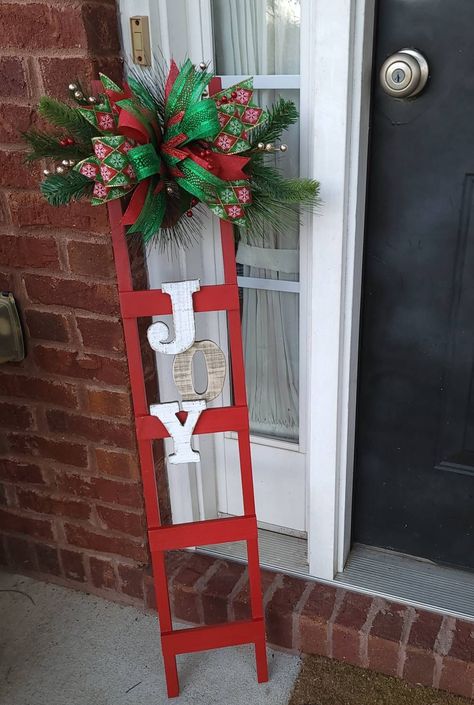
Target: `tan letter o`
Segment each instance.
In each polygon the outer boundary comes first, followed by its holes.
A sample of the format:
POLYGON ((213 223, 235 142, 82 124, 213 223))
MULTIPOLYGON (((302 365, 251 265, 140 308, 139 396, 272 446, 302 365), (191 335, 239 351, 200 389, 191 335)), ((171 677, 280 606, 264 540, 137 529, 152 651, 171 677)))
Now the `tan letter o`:
POLYGON ((226 361, 224 353, 221 349, 215 342, 208 340, 195 341, 193 345, 183 352, 176 355, 173 364, 173 379, 184 401, 191 401, 203 399, 207 401, 210 401, 217 397, 222 391, 225 379, 226 371, 226 361), (208 382, 206 390, 201 394, 196 392, 193 385, 192 372, 192 365, 194 356, 197 351, 202 352, 204 356, 206 365, 208 382))

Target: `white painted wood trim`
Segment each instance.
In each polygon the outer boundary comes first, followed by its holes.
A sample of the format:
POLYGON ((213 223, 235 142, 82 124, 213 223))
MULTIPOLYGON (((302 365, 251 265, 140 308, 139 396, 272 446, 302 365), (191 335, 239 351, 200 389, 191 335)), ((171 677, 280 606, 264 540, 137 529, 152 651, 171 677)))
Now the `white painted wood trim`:
MULTIPOLYGON (((285 441, 278 438, 254 435, 250 434, 250 441, 252 445, 263 445, 272 448, 277 448, 297 453, 301 452, 300 444, 289 441, 285 441)), ((238 433, 231 431, 225 433, 225 438, 236 440, 238 440, 238 433)))
POLYGON ((336 572, 343 570, 351 548, 354 458, 359 342, 364 240, 371 92, 373 47, 374 41, 375 0, 359 0, 361 7, 356 9, 354 21, 354 38, 351 82, 353 87, 352 95, 350 145, 350 163, 347 196, 347 229, 345 299, 343 304, 345 313, 342 335, 340 417, 340 438, 347 440, 340 445, 340 465, 341 469, 339 499, 337 560, 336 572))
POLYGON ((201 61, 209 62, 209 70, 213 72, 213 47, 212 24, 212 15, 211 0, 186 0, 187 30, 187 37, 189 58, 198 65, 201 61))
POLYGON ((277 279, 265 279, 257 277, 249 277, 239 276, 237 279, 239 287, 283 292, 296 293, 300 293, 300 283, 293 281, 277 279))
POLYGON ((309 82, 314 91, 314 153, 312 157, 312 174, 321 181, 321 215, 316 217, 315 235, 310 245, 310 262, 311 272, 309 294, 312 314, 308 325, 309 363, 309 388, 315 402, 308 408, 309 496, 309 558, 311 575, 331 580, 343 564, 349 547, 351 519, 353 451, 355 413, 355 392, 364 212, 371 55, 374 9, 374 0, 314 0, 305 7, 310 12, 311 44, 305 55, 311 57, 303 66, 302 84, 309 82))
MULTIPOLYGON (((277 74, 267 75, 261 74, 253 77, 253 85, 255 90, 262 89, 277 90, 300 89, 300 75, 284 74, 277 74)), ((221 77, 223 88, 227 88, 248 78, 248 75, 226 75, 221 77)))

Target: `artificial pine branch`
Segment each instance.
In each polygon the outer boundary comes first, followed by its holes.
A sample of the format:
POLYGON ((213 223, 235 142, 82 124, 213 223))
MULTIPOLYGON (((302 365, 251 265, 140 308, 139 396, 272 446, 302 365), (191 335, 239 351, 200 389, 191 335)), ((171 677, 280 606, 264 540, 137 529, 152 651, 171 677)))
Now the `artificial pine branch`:
POLYGON ((275 233, 283 234, 289 230, 294 228, 295 222, 299 222, 299 209, 298 204, 292 203, 286 203, 270 197, 262 192, 253 193, 253 199, 252 208, 247 211, 248 231, 250 238, 265 238, 271 228, 275 233))
POLYGON ((302 203, 289 198, 285 201, 278 197, 270 194, 261 189, 255 189, 251 192, 253 197, 252 208, 248 209, 246 214, 248 225, 247 229, 250 239, 257 238, 265 238, 271 228, 275 233, 284 234, 289 230, 294 229, 296 223, 300 222, 301 210, 313 211, 316 206, 311 195, 314 191, 314 183, 310 183, 307 195, 307 201, 302 203))
POLYGON ((97 129, 88 121, 82 116, 79 110, 48 96, 43 96, 40 100, 38 108, 39 114, 54 125, 65 130, 68 134, 85 143, 90 143, 91 138, 97 135, 97 129))
POLYGON ((251 181, 253 189, 268 195, 268 197, 278 201, 289 203, 297 202, 305 207, 312 207, 317 206, 318 198, 319 186, 318 182, 310 179, 302 178, 285 178, 277 168, 266 163, 264 155, 260 153, 254 154, 251 161, 252 166, 251 171, 251 181))
POLYGON ((249 134, 249 138, 254 145, 259 142, 268 143, 280 139, 282 132, 298 120, 298 112, 294 103, 280 98, 278 102, 272 106, 268 112, 267 120, 259 127, 253 130, 249 134))
POLYGON ((319 183, 313 180, 299 177, 301 178, 286 179, 282 178, 274 184, 268 181, 254 184, 253 188, 268 196, 284 203, 296 203, 304 207, 317 207, 319 188, 319 183))
POLYGON ((145 88, 141 82, 136 80, 132 75, 128 79, 128 84, 134 95, 137 100, 138 100, 142 107, 155 113, 157 112, 157 105, 154 98, 150 95, 149 91, 145 88))
MULTIPOLYGON (((164 87, 166 79, 166 75, 163 67, 160 61, 154 55, 154 66, 151 72, 140 70, 134 65, 128 65, 130 75, 139 86, 144 93, 148 94, 154 105, 154 109, 155 115, 161 126, 164 112, 164 87)), ((130 87, 135 92, 133 86, 130 87)))
POLYGON ((266 163, 266 156, 260 152, 254 152, 251 157, 251 174, 250 178, 253 198, 252 207, 247 210, 248 234, 250 238, 264 238, 270 228, 279 234, 295 227, 295 222, 299 222, 301 209, 313 211, 317 208, 318 203, 319 183, 310 179, 286 179, 277 168, 266 163))
POLYGON ((202 234, 202 223, 199 217, 195 213, 192 218, 184 217, 180 218, 175 224, 169 227, 161 227, 151 239, 147 242, 147 246, 157 246, 160 252, 167 252, 176 256, 179 248, 185 249, 198 242, 202 234))
POLYGON ((78 144, 62 146, 59 141, 61 138, 59 136, 31 129, 22 135, 25 140, 31 149, 26 158, 27 161, 34 161, 39 159, 48 158, 59 160, 68 159, 74 159, 79 160, 88 156, 91 152, 90 146, 78 144))
POLYGON ((156 231, 146 234, 142 232, 142 236, 146 245, 155 245, 162 252, 166 251, 171 252, 180 248, 185 249, 198 241, 201 235, 202 227, 202 223, 195 209, 192 217, 183 217, 185 212, 190 208, 190 194, 184 193, 169 202, 167 208, 166 214, 162 224, 156 231))
POLYGON ((41 191, 44 196, 50 205, 57 206, 68 204, 72 200, 77 200, 85 196, 91 196, 94 185, 94 182, 89 179, 78 172, 73 170, 64 174, 51 174, 41 183, 41 191))

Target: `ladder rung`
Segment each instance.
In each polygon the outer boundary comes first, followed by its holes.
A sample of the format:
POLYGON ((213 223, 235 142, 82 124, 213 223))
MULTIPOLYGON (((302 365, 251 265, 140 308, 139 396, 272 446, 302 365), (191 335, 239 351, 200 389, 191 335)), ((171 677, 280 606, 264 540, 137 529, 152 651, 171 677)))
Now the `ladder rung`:
POLYGON ((188 653, 250 643, 254 643, 263 636, 264 625, 262 618, 250 620, 184 629, 162 633, 163 647, 168 649, 174 654, 188 653))
MULTIPOLYGON (((122 318, 133 318, 172 314, 171 298, 160 289, 152 290, 132 291, 119 293, 122 318)), ((238 289, 235 285, 220 285, 204 286, 198 291, 193 294, 193 307, 195 312, 202 312, 239 309, 238 289)))
MULTIPOLYGON (((231 406, 227 407, 205 409, 201 414, 192 435, 222 432, 247 430, 249 426, 248 415, 248 411, 246 406, 231 406)), ((136 417, 136 422, 137 436, 139 440, 149 440, 165 438, 170 436, 169 432, 157 417, 150 415, 136 417)), ((186 418, 187 412, 180 412, 176 415, 183 423, 186 418)))
POLYGON ((176 524, 149 529, 148 534, 151 551, 163 551, 184 548, 193 546, 225 543, 242 540, 257 539, 257 528, 255 514, 245 516, 206 520, 195 522, 176 524))

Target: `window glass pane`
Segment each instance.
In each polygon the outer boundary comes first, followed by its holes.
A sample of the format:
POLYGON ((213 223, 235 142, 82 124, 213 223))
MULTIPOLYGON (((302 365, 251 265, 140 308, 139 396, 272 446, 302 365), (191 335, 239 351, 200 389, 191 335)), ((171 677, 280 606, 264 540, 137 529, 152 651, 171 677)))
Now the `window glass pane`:
MULTIPOLYGON (((251 432, 256 435, 270 436, 298 442, 299 340, 299 298, 297 294, 246 288, 242 290, 242 324, 251 432)), ((266 279, 299 281, 299 217, 295 214, 289 227, 281 234, 268 227, 263 240, 248 239, 243 229, 239 231, 240 239, 237 252, 238 272, 240 276, 266 279)), ((295 124, 285 134, 284 139, 290 149, 285 153, 274 153, 275 165, 288 177, 299 176, 299 127, 295 124)), ((273 103, 280 97, 293 100, 298 107, 299 91, 257 91, 255 101, 264 107, 273 103)))
MULTIPOLYGON (((299 144, 300 140, 299 129, 299 121, 295 124, 290 126, 282 135, 282 139, 288 146, 288 152, 284 154, 276 152, 275 154, 276 164, 285 177, 292 178, 300 175, 299 152, 299 144)), ((300 92, 296 89, 286 89, 284 90, 258 90, 254 91, 254 102, 264 108, 269 108, 281 99, 293 101, 299 113, 299 98, 300 92)))
POLYGON ((216 73, 221 75, 248 74, 299 74, 300 18, 300 0, 212 0, 216 73))
POLYGON ((251 434, 298 442, 299 413, 299 368, 298 364, 299 348, 299 294, 253 289, 241 289, 243 342, 245 359, 246 378, 251 434))
MULTIPOLYGON (((242 327, 251 433, 298 442, 299 349, 299 294, 244 287, 241 291, 242 327)), ((300 3, 295 0, 212 0, 216 73, 223 75, 299 74, 299 47, 300 3)), ((278 234, 268 225, 262 241, 249 240, 244 229, 239 229, 240 239, 237 252, 238 272, 240 276, 264 279, 299 281, 299 223, 296 213, 290 220, 284 232, 278 234)), ((282 139, 289 146, 286 153, 275 153, 271 158, 286 177, 299 176, 299 128, 296 124, 288 130, 282 139)), ((254 96, 255 102, 262 107, 270 106, 281 97, 294 102, 299 108, 299 90, 258 90, 254 96)))

